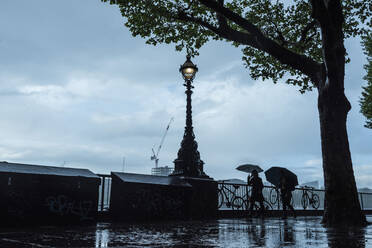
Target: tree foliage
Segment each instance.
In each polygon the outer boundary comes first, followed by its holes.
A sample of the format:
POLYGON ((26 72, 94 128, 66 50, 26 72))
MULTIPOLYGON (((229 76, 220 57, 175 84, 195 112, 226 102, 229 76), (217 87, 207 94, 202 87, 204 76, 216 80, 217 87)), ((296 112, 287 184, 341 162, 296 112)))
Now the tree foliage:
MULTIPOLYGON (((279 79, 284 77, 287 83, 300 86, 301 93, 312 89, 316 84, 314 77, 306 66, 310 65, 314 68, 323 63, 322 46, 320 24, 315 20, 312 7, 318 0, 295 0, 291 1, 269 0, 101 0, 101 1, 119 5, 122 16, 126 18, 126 25, 134 36, 140 36, 146 39, 146 43, 154 45, 161 43, 173 43, 178 51, 185 49, 193 55, 198 55, 198 49, 211 39, 218 40, 225 40, 242 49, 242 58, 246 67, 250 69, 252 79, 271 79, 276 83, 279 79)), ((372 1, 358 0, 346 0, 341 2, 345 19, 344 26, 344 38, 367 33, 372 25, 372 1)))
POLYGON ((371 35, 365 37, 363 42, 365 54, 367 55, 367 64, 363 67, 365 68, 367 73, 364 78, 367 82, 367 86, 363 87, 362 96, 360 100, 361 109, 361 113, 367 118, 366 122, 365 127, 372 129, 372 34, 369 34, 371 35))

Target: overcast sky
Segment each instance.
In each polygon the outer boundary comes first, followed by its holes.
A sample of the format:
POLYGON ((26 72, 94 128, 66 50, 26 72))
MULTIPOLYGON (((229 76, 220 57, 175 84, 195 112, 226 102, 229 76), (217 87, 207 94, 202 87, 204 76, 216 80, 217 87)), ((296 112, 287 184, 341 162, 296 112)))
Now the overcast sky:
MULTIPOLYGON (((159 166, 173 166, 183 134, 185 122, 185 98, 183 80, 177 69, 185 60, 185 54, 176 52, 173 45, 149 46, 141 38, 132 38, 117 7, 94 0, 65 0, 61 1, 23 0, 0 0, 0 7, 0 141, 0 160, 15 162, 59 166, 86 168, 98 173, 107 173, 123 170, 122 159, 126 159, 125 172, 149 173, 154 164, 150 159, 152 147, 157 147, 171 117, 176 118, 171 125, 160 154, 159 166)), ((200 56, 192 60, 200 67, 194 83, 193 106, 194 130, 206 173, 216 179, 240 178, 245 180, 247 175, 234 169, 241 163, 256 163, 267 169, 272 166, 285 166, 298 174, 300 183, 318 179, 323 185, 321 159, 320 134, 316 91, 301 95, 296 87, 287 85, 282 82, 275 85, 270 81, 254 81, 243 66, 240 49, 223 42, 211 42, 200 50, 200 56)), ((345 41, 352 62, 347 65, 345 82, 346 94, 352 105, 348 118, 348 131, 353 164, 358 187, 372 187, 372 131, 363 127, 364 119, 360 113, 359 100, 362 85, 366 85, 362 78, 365 73, 362 67, 366 62, 358 39, 345 41)))

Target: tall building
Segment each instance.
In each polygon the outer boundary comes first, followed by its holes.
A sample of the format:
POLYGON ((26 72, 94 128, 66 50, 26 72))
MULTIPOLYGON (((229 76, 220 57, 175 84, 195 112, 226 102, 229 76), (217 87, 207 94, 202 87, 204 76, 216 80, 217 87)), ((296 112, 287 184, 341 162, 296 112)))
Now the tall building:
POLYGON ((151 175, 160 176, 167 176, 171 174, 173 172, 174 168, 166 166, 164 167, 156 167, 151 169, 151 175))

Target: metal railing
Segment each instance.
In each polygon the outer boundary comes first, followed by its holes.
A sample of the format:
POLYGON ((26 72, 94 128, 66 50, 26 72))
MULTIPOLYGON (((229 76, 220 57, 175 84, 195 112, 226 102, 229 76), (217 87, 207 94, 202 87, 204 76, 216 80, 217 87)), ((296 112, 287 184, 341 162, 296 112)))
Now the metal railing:
MULTIPOLYGON (((250 193, 251 187, 246 184, 237 184, 227 183, 219 181, 218 184, 218 192, 219 210, 233 210, 234 208, 233 202, 235 198, 240 198, 246 200, 250 193)), ((108 211, 110 206, 111 182, 111 175, 107 174, 97 174, 101 179, 101 184, 99 188, 99 196, 98 211, 108 211)), ((263 195, 266 202, 269 203, 273 210, 281 209, 280 197, 274 186, 264 186, 263 191, 263 195)), ((303 188, 296 188, 292 193, 292 205, 296 210, 304 209, 303 204, 303 188)), ((315 209, 324 210, 324 190, 316 189, 309 189, 308 194, 311 198, 311 192, 315 194, 319 197, 319 206, 315 206, 316 208, 311 204, 307 205, 306 210, 313 210, 315 209)), ((372 193, 368 193, 358 192, 362 210, 372 210, 372 193)), ((235 208, 241 210, 245 208, 235 208)))
POLYGON ((110 204, 111 188, 111 175, 105 174, 97 174, 101 179, 101 183, 99 188, 98 207, 98 211, 108 211, 109 209, 110 204))
POLYGON ((367 193, 359 192, 359 198, 361 206, 362 209, 365 210, 372 210, 372 193, 367 193))
MULTIPOLYGON (((219 210, 243 210, 246 208, 240 205, 241 201, 234 199, 243 199, 247 201, 251 191, 251 187, 246 184, 237 184, 227 183, 222 181, 218 183, 218 192, 219 210)), ((306 206, 306 210, 313 210, 317 209, 322 210, 324 209, 324 190, 318 189, 309 188, 305 188, 310 199, 314 199, 312 195, 316 195, 314 201, 304 198, 304 188, 296 188, 292 193, 292 204, 294 208, 299 210, 304 209, 304 205, 306 206)), ((269 203, 272 209, 275 210, 281 209, 281 205, 279 193, 274 186, 264 186, 262 193, 266 202, 269 203)), ((359 192, 359 198, 362 210, 372 210, 372 193, 367 193, 359 192)))

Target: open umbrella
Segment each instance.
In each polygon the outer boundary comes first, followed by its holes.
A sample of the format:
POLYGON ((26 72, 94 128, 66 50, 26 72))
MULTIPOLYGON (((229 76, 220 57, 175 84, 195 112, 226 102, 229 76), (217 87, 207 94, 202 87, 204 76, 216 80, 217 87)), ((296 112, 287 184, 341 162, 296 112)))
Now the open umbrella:
POLYGON ((271 167, 271 168, 265 171, 266 180, 271 183, 277 187, 279 187, 281 175, 285 177, 288 184, 289 185, 295 187, 297 184, 298 186, 298 180, 296 174, 285 168, 281 167, 271 167))
POLYGON ((237 170, 245 172, 250 173, 254 170, 255 170, 259 173, 263 171, 264 170, 259 167, 261 166, 250 164, 242 164, 244 165, 240 165, 236 168, 237 170))

